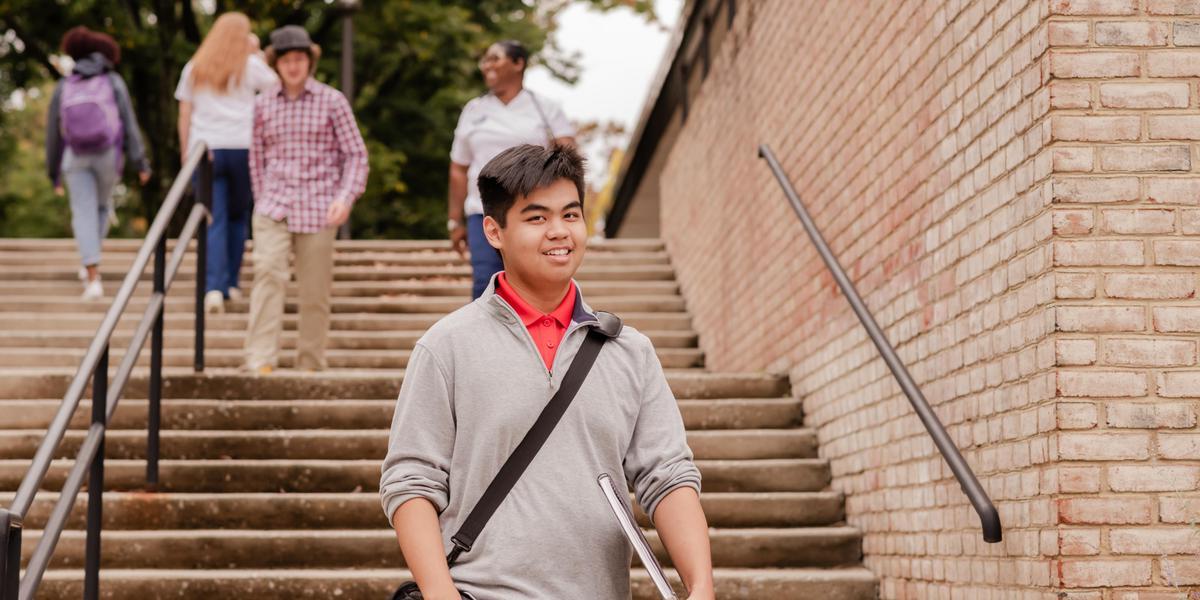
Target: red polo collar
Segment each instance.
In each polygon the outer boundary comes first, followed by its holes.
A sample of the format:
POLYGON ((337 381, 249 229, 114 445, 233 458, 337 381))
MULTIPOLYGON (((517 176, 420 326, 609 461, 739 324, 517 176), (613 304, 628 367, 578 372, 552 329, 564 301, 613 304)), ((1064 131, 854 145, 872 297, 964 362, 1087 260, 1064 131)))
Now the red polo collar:
POLYGON ((496 293, 512 307, 521 321, 526 327, 530 327, 545 317, 552 317, 562 329, 566 329, 570 324, 576 301, 576 288, 574 282, 570 284, 569 289, 557 308, 547 315, 542 313, 527 303, 507 281, 505 272, 500 272, 497 278, 496 293))

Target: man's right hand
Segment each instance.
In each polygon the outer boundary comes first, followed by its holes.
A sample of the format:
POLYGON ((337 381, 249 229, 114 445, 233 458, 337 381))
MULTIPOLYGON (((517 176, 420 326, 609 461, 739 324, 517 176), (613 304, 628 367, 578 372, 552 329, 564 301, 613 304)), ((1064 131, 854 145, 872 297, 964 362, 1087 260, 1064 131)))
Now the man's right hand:
POLYGON ((467 258, 468 245, 467 240, 467 232, 465 226, 460 225, 453 230, 449 232, 449 236, 452 248, 463 258, 467 258))

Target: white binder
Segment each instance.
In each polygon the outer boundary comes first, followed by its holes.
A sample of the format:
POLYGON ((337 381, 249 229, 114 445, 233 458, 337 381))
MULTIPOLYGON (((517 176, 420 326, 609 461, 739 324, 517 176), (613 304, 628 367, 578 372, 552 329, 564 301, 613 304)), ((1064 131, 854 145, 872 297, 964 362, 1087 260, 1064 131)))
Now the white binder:
POLYGON ((645 567, 649 573, 650 577, 663 600, 678 600, 675 595, 662 568, 654 554, 647 540, 638 526, 629 506, 627 493, 623 490, 618 490, 616 484, 608 474, 601 474, 597 480, 621 528, 645 567))

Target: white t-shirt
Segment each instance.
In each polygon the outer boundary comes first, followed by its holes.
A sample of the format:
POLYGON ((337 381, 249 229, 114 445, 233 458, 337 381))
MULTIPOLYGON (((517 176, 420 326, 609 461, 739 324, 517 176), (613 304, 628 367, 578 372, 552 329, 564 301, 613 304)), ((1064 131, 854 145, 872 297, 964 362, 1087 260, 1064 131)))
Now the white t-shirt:
POLYGON ((547 122, 553 138, 572 137, 576 133, 559 104, 539 94, 535 101, 533 92, 524 89, 506 105, 490 93, 471 100, 463 109, 455 131, 450 157, 454 163, 468 166, 468 182, 465 215, 483 214, 483 208, 477 184, 479 172, 490 160, 508 148, 523 144, 548 145, 547 122), (539 105, 545 116, 544 121, 538 109, 539 105))
POLYGON ((188 62, 183 69, 175 94, 176 100, 191 102, 193 106, 190 123, 189 145, 202 140, 212 149, 248 149, 251 142, 255 93, 277 85, 279 80, 276 74, 258 54, 250 54, 241 80, 227 90, 219 92, 208 86, 195 91, 191 78, 192 62, 188 62))

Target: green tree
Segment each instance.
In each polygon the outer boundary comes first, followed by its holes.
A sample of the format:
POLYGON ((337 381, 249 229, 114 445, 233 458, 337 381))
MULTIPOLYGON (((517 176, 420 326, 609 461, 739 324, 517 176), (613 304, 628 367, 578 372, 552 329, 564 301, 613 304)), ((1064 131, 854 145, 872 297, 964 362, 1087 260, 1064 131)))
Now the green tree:
MULTIPOLYGON (((443 237, 449 147, 458 114, 465 101, 484 91, 474 60, 490 42, 511 37, 525 42, 535 54, 543 50, 557 14, 570 0, 390 0, 364 2, 354 17, 355 111, 370 152, 371 172, 367 192, 356 206, 351 220, 355 237, 443 237)), ((196 10, 200 4, 185 0, 77 0, 65 3, 36 0, 0 0, 0 98, 6 98, 14 90, 40 86, 56 79, 55 56, 63 32, 79 23, 110 34, 121 43, 122 59, 119 70, 128 83, 156 176, 140 191, 130 177, 130 205, 146 219, 152 216, 179 167, 174 90, 180 72, 216 16, 196 10)), ((324 51, 317 78, 337 86, 342 14, 335 3, 324 0, 214 0, 216 14, 236 8, 250 16, 260 36, 283 24, 302 24, 324 51)), ((30 114, 6 110, 0 117, 0 159, 21 151, 14 140, 30 140, 30 131, 15 124, 30 122, 30 114)), ((0 220, 16 220, 15 205, 24 203, 31 212, 52 202, 48 186, 32 186, 6 204, 0 201, 0 220)), ((543 60, 559 76, 571 81, 576 65, 551 46, 543 60)), ((602 9, 628 7, 654 18, 650 0, 585 0, 602 9)), ((5 161, 5 170, 21 169, 22 175, 8 174, 0 179, 32 177, 27 159, 18 165, 5 161)))

